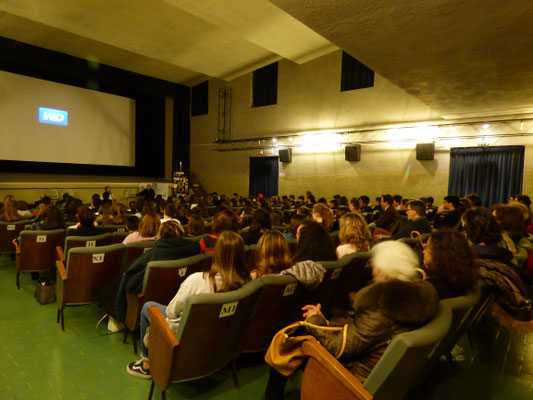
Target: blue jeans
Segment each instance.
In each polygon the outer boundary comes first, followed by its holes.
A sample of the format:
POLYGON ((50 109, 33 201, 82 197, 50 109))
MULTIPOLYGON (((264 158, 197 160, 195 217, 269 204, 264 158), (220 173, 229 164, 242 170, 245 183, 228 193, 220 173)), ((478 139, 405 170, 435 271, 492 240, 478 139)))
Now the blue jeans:
POLYGON ((156 302, 148 302, 143 305, 141 312, 140 325, 141 352, 142 356, 146 358, 148 357, 148 349, 144 343, 144 337, 148 328, 150 324, 150 319, 148 316, 148 308, 152 306, 157 306, 162 312, 166 318, 166 306, 156 302))

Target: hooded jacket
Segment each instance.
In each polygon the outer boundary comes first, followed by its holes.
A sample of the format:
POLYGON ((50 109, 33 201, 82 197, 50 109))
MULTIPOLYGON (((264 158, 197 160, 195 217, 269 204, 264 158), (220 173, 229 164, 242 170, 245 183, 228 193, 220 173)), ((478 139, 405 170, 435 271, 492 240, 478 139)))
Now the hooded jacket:
POLYGON ((126 292, 137 293, 141 292, 142 288, 143 280, 147 264, 151 261, 168 260, 180 259, 192 256, 200 253, 201 249, 198 242, 180 238, 160 238, 152 248, 135 260, 123 276, 119 289, 116 302, 116 317, 118 321, 123 322, 125 321, 127 307, 126 292))
MULTIPOLYGON (((431 284, 425 281, 411 282, 391 279, 386 281, 375 283, 359 291, 355 298, 353 303, 355 314, 353 318, 332 320, 330 326, 342 326, 348 323, 346 346, 343 354, 339 360, 356 378, 363 382, 381 357, 392 338, 398 334, 419 328, 429 321, 437 314, 439 299, 435 290, 431 284)), ((309 332, 332 354, 338 354, 342 345, 343 332, 331 332, 312 328, 308 328, 309 332)), ((326 320, 318 314, 308 318, 308 322, 318 325, 327 325, 326 320)))

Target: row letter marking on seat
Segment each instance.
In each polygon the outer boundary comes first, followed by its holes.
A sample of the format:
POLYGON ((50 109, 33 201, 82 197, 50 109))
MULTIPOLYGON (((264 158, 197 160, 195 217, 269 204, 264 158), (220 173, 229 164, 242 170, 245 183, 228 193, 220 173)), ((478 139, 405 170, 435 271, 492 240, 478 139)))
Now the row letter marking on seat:
POLYGON ((96 243, 96 241, 95 240, 91 240, 86 242, 86 247, 95 247, 96 243))
POLYGON ((7 229, 8 231, 12 231, 15 230, 15 225, 7 225, 7 229))
POLYGON ((95 263, 102 263, 104 260, 104 253, 100 253, 102 254, 93 254, 92 257, 92 262, 95 263))
POLYGON ((292 284, 287 284, 284 291, 283 296, 290 296, 294 294, 297 286, 297 283, 290 283, 292 284))
POLYGON ((45 235, 37 235, 36 240, 37 243, 43 243, 47 241, 47 236, 45 235))
POLYGON ((187 267, 182 267, 180 268, 179 268, 178 272, 180 277, 184 277, 187 271, 187 267))
POLYGON ((339 277, 342 270, 342 268, 338 268, 336 269, 332 272, 331 279, 335 279, 339 277))
POLYGON ((220 311, 219 318, 230 316, 235 314, 238 302, 239 301, 235 301, 235 302, 223 304, 220 311))

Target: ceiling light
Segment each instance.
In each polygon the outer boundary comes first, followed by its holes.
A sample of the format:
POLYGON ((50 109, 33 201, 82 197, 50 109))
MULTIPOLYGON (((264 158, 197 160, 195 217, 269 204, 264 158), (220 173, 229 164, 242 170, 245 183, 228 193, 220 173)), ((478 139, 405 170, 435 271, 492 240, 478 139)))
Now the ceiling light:
POLYGON ((484 125, 483 123, 483 128, 486 129, 488 129, 490 126, 490 124, 486 123, 484 125))
POLYGON ((277 141, 276 137, 275 139, 274 137, 272 140, 273 143, 276 143, 277 141))

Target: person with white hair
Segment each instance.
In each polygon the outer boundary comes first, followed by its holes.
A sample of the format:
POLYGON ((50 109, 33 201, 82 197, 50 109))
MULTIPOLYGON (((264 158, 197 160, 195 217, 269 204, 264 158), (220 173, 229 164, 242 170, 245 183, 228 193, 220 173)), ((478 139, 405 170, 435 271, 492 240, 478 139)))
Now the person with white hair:
MULTIPOLYGON (((400 242, 390 241, 377 244, 371 251, 371 264, 374 278, 372 283, 358 292, 355 296, 353 303, 354 316, 349 318, 339 318, 328 321, 322 313, 320 304, 303 306, 304 318, 309 322, 316 325, 343 326, 348 323, 345 348, 339 360, 357 379, 363 382, 376 364, 395 335, 422 327, 437 314, 439 298, 435 289, 430 283, 422 280, 419 271, 419 261, 415 252, 407 245, 400 242)), ((328 331, 307 327, 308 332, 315 337, 331 354, 338 355, 343 345, 343 331, 328 331)), ((283 399, 284 388, 287 378, 271 368, 269 380, 265 394, 265 399, 283 399)))

